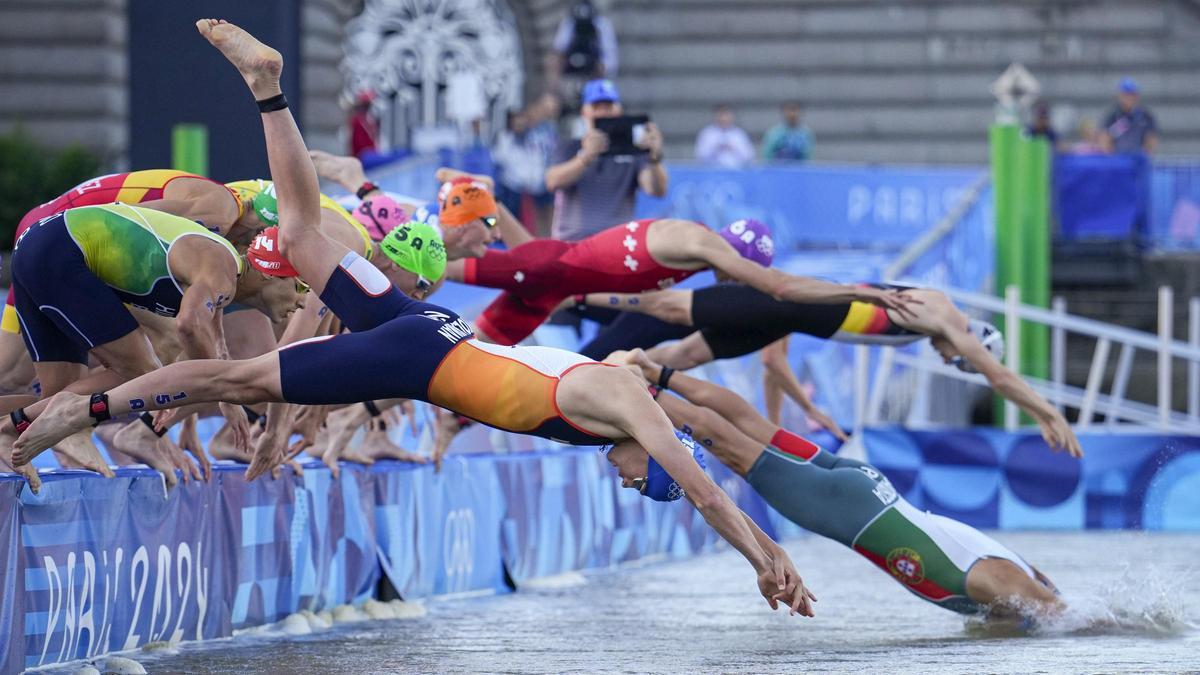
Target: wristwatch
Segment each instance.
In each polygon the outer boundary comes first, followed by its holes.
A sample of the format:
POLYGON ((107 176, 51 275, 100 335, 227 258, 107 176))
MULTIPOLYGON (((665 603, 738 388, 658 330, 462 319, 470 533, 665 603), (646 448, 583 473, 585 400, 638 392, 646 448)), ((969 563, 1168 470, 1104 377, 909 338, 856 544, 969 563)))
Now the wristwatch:
POLYGON ((648 161, 653 164, 657 164, 661 162, 663 158, 661 152, 657 154, 650 153, 648 157, 648 161))
POLYGON ((370 181, 366 181, 360 186, 356 192, 357 199, 364 199, 367 194, 379 189, 377 185, 370 181))

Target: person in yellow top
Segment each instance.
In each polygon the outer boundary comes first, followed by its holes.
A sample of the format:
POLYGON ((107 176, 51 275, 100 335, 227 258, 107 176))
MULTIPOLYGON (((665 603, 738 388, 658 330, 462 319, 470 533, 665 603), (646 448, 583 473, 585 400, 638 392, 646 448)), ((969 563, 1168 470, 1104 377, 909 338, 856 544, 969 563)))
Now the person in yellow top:
MULTIPOLYGON (((118 202, 152 208, 192 220, 244 248, 265 225, 247 209, 233 191, 217 182, 198 175, 171 169, 148 169, 100 176, 84 181, 59 196, 28 211, 17 226, 15 239, 20 237, 34 223, 72 208, 118 202)), ((0 394, 20 394, 29 392, 33 376, 33 369, 21 337, 15 307, 15 290, 10 289, 0 323, 0 394)))
MULTIPOLYGON (((235 300, 252 306, 279 322, 301 305, 304 288, 285 276, 289 271, 255 253, 256 249, 277 248, 272 228, 259 235, 244 257, 230 242, 192 221, 160 211, 117 203, 73 208, 31 225, 18 241, 13 253, 16 310, 22 334, 46 398, 73 384, 86 390, 101 384, 114 385, 161 367, 158 359, 128 305, 174 319, 185 358, 227 358, 220 310, 235 300), (89 353, 106 367, 90 377, 86 373, 89 353)), ((238 406, 223 406, 222 413, 248 436, 245 414, 238 406)), ((20 407, 10 414, 18 433, 28 419, 20 407)))

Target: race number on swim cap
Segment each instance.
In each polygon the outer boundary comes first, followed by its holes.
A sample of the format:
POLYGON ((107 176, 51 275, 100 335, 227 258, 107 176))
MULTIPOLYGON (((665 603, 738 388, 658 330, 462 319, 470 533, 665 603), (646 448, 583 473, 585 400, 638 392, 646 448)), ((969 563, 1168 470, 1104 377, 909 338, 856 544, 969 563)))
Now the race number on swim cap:
POLYGON ((440 224, 445 227, 457 227, 465 225, 477 219, 494 217, 498 209, 495 201, 485 182, 465 177, 460 177, 443 184, 439 191, 438 199, 440 207, 440 224))
POLYGON ((410 221, 392 229, 379 243, 380 248, 387 257, 400 267, 433 283, 437 281, 443 276, 447 261, 445 248, 440 233, 430 225, 422 222, 410 221))
POLYGON ((770 235, 770 227, 761 221, 750 219, 741 219, 727 225, 719 233, 742 257, 768 268, 772 264, 774 253, 774 245, 770 235))
MULTIPOLYGON (((648 457, 648 464, 644 495, 656 501, 675 501, 686 494, 677 483, 652 457, 648 457)), ((707 466, 701 448, 688 436, 675 429, 675 435, 679 441, 693 456, 702 469, 707 466)))
POLYGON ((250 265, 264 274, 275 277, 298 277, 298 272, 283 256, 280 251, 277 227, 269 227, 259 233, 247 250, 247 259, 250 265))
POLYGON ((278 225, 278 207, 274 183, 261 179, 232 182, 225 185, 234 191, 242 202, 249 205, 261 221, 269 226, 278 225))
POLYGON ((373 241, 379 242, 394 228, 408 221, 408 214, 394 199, 386 195, 380 195, 361 202, 352 212, 353 216, 367 231, 373 241))

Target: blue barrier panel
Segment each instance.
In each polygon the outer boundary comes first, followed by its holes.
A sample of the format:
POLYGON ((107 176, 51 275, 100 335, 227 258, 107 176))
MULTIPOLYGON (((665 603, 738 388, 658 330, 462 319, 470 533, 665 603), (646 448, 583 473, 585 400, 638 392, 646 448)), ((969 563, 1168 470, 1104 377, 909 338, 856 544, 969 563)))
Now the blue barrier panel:
POLYGON ((1149 199, 1149 165, 1144 155, 1057 155, 1054 160, 1053 178, 1054 184, 1054 200, 1059 228, 1059 237, 1065 241, 1122 241, 1134 239, 1140 235, 1139 228, 1144 227, 1149 199))
POLYGON ((1188 531, 1200 531, 1200 437, 1086 433, 1079 438, 1087 455, 1080 461, 1050 451, 1035 431, 1013 434, 987 428, 919 431, 888 428, 867 430, 864 440, 869 460, 887 474, 897 489, 916 506, 955 518, 979 528, 1117 529, 1122 528, 1188 531))
MULTIPOLYGON (((431 467, 382 462, 368 469, 346 465, 337 480, 321 464, 311 463, 302 476, 245 483, 240 466, 218 465, 212 482, 183 484, 165 495, 160 476, 146 469, 122 468, 114 480, 81 471, 45 473, 42 494, 32 495, 15 475, 0 478, 0 581, 8 591, 0 594, 0 664, 6 672, 138 647, 152 641, 207 639, 230 635, 234 629, 274 621, 301 609, 319 610, 370 598, 384 574, 406 599, 465 592, 507 592, 505 568, 515 582, 580 569, 601 568, 650 556, 686 556, 717 547, 719 539, 687 503, 658 504, 620 486, 615 474, 595 449, 567 449, 554 453, 452 456, 437 475, 431 467)), ((870 429, 864 438, 869 458, 916 507, 948 515, 980 528, 1131 528, 1200 531, 1200 438, 1097 434, 1080 438, 1088 454, 1081 462, 1050 453, 1036 433, 1007 434, 993 429, 929 431, 870 429)), ((800 532, 763 503, 742 479, 710 459, 709 474, 770 535, 780 539, 800 532)))
POLYGON ((1150 185, 1150 207, 1149 230, 1153 245, 1161 250, 1200 250, 1200 161, 1180 162, 1155 161, 1151 172, 1150 185))
MULTIPOLYGON (((639 192, 636 210, 637 218, 676 217, 696 220, 717 228, 737 218, 756 218, 772 224, 781 251, 810 245, 899 249, 935 225, 985 169, 981 167, 835 166, 823 165, 764 166, 733 170, 670 163, 670 188, 665 198, 653 198, 639 192)), ((472 162, 469 153, 458 156, 409 158, 397 164, 378 167, 371 172, 372 180, 385 189, 432 201, 436 192, 432 171, 439 162, 467 170, 487 170, 486 163, 472 162)), ((982 208, 967 217, 990 217, 990 208, 982 208)))
POLYGON ((739 218, 755 218, 771 223, 781 251, 812 245, 900 249, 935 225, 960 198, 967 187, 979 177, 982 168, 935 168, 856 166, 767 166, 736 170, 671 165, 671 190, 662 200, 639 195, 637 213, 639 218, 674 216, 696 220, 715 227, 739 218))

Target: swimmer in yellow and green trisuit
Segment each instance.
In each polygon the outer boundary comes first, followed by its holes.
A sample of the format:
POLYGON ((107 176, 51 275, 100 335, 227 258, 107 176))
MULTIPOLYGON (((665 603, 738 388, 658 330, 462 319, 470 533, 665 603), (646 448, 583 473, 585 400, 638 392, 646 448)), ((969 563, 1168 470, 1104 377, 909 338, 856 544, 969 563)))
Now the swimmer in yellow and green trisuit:
POLYGON ((592 293, 577 299, 582 305, 611 308, 632 314, 618 319, 580 352, 598 359, 615 350, 645 348, 652 359, 670 367, 686 369, 718 359, 733 358, 762 349, 767 373, 767 400, 772 419, 777 421, 782 390, 798 402, 807 414, 844 440, 844 434, 833 421, 818 410, 796 380, 786 360, 786 337, 795 332, 853 344, 902 345, 926 338, 946 361, 964 371, 983 375, 995 392, 1013 402, 1036 421, 1049 447, 1067 450, 1073 457, 1083 455, 1077 438, 1062 414, 1001 363, 1004 351, 1003 335, 991 324, 966 317, 941 291, 923 288, 877 285, 903 294, 912 300, 904 312, 856 301, 824 304, 781 301, 742 284, 721 284, 694 290, 670 290, 636 294, 592 293), (656 347, 661 342, 674 339, 680 341, 656 347))
MULTIPOLYGON (((190 220, 155 210, 117 203, 70 209, 29 226, 15 247, 13 261, 18 321, 45 398, 71 386, 80 390, 112 386, 161 366, 146 336, 125 304, 175 320, 184 354, 189 358, 228 358, 222 323, 222 309, 235 300, 252 306, 278 321, 300 307, 305 289, 284 275, 290 272, 263 258, 263 252, 277 247, 275 231, 268 229, 258 236, 244 257, 227 240, 190 220), (87 375, 88 354, 96 357, 106 368, 91 376, 87 375)), ((245 414, 238 406, 223 406, 222 411, 228 420, 240 425, 245 444, 249 440, 245 414)), ((11 412, 11 423, 18 433, 29 423, 24 408, 11 412)))
MULTIPOLYGON (((15 241, 34 223, 72 208, 118 202, 159 210, 195 221, 243 248, 250 243, 257 231, 267 226, 229 189, 217 182, 195 174, 170 169, 150 169, 100 176, 83 182, 54 199, 31 209, 17 225, 15 241)), ((29 394, 34 379, 33 368, 20 334, 15 307, 15 289, 10 288, 0 325, 0 394, 29 394)))

